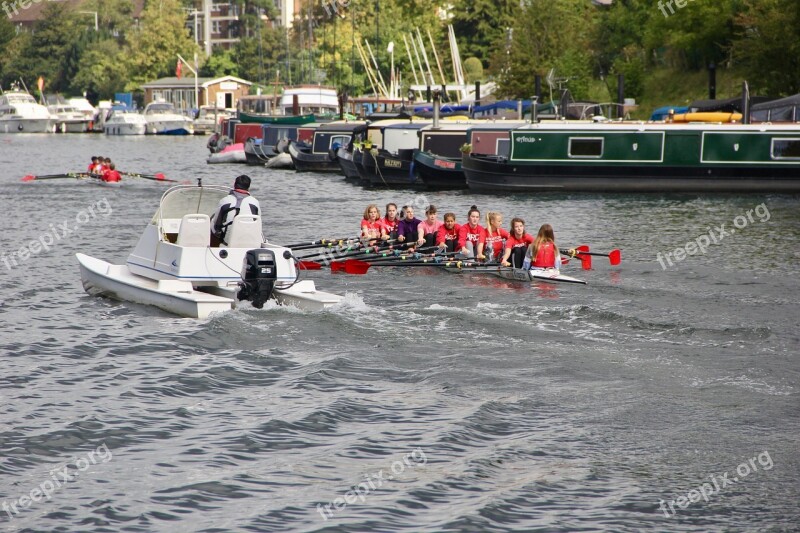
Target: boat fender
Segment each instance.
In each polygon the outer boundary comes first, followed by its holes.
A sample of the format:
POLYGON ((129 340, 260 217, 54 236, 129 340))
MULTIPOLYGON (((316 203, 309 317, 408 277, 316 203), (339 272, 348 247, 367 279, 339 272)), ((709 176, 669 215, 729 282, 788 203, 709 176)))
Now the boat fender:
POLYGON ((260 309, 272 296, 277 277, 277 269, 274 252, 267 249, 253 249, 246 252, 241 275, 243 281, 239 283, 240 289, 237 295, 238 300, 249 300, 255 308, 260 309))

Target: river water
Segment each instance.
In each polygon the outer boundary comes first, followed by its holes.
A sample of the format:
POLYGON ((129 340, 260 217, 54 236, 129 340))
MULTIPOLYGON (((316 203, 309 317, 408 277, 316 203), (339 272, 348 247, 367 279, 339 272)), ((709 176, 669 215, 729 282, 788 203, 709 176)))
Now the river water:
POLYGON ((0 135, 0 193, 5 221, 0 262, 0 529, 11 531, 447 531, 798 531, 800 491, 800 364, 798 360, 800 197, 774 195, 476 195, 469 192, 373 191, 345 183, 341 177, 207 164, 204 138, 106 138, 102 136, 0 135), (433 203, 463 221, 470 204, 526 219, 530 231, 551 222, 561 247, 588 243, 594 251, 623 250, 619 267, 597 256, 590 272, 569 264, 564 272, 588 280, 588 286, 523 285, 484 276, 413 269, 371 269, 366 276, 309 272, 319 288, 345 295, 343 305, 315 314, 268 305, 262 310, 243 308, 200 321, 175 317, 154 308, 90 297, 82 290, 75 252, 123 263, 155 209, 165 186, 151 181, 127 179, 119 190, 70 179, 22 183, 21 176, 84 170, 92 155, 111 156, 122 170, 225 185, 246 171, 265 213, 265 231, 270 240, 285 243, 355 234, 367 203, 433 203))

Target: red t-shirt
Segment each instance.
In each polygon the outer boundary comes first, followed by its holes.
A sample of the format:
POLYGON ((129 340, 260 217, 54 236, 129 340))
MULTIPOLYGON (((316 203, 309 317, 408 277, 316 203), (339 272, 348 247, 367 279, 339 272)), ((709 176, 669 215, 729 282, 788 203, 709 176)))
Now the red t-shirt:
POLYGON ((380 219, 373 222, 366 220, 361 220, 361 226, 362 236, 370 238, 379 238, 381 235, 381 231, 382 225, 380 219))
POLYGON ((460 249, 465 247, 467 241, 472 242, 476 252, 477 252, 477 245, 485 240, 486 231, 480 224, 473 228, 467 223, 460 227, 458 243, 457 247, 460 249))
POLYGON ((461 226, 454 224, 453 229, 448 231, 444 225, 440 226, 437 232, 436 245, 445 244, 450 241, 458 240, 461 226))
POLYGON ((103 175, 102 180, 108 182, 121 182, 121 177, 119 172, 115 170, 107 170, 103 175))
POLYGON ((529 234, 525 233, 520 240, 516 238, 515 234, 511 234, 506 241, 505 248, 510 249, 521 247, 526 247, 534 243, 534 238, 529 234))
POLYGON ((494 257, 502 257, 503 247, 503 241, 508 239, 510 235, 508 231, 500 227, 494 235, 489 235, 487 230, 484 240, 485 244, 484 252, 485 256, 491 250, 494 257))
POLYGON ((384 217, 379 220, 379 221, 383 229, 386 233, 388 235, 397 230, 397 228, 400 220, 396 218, 395 220, 391 221, 384 217))

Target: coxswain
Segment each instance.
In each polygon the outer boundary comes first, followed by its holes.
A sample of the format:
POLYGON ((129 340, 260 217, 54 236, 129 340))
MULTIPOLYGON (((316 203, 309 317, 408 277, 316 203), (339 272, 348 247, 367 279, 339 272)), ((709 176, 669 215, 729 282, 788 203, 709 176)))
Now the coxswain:
POLYGON ((424 242, 424 247, 434 247, 436 244, 436 239, 439 228, 443 226, 443 222, 438 220, 437 219, 437 208, 433 205, 429 205, 425 210, 426 219, 421 222, 418 227, 419 238, 424 242))
POLYGON ((246 175, 240 175, 235 179, 234 188, 230 191, 229 195, 223 198, 219 203, 216 211, 211 219, 212 235, 216 240, 216 244, 212 241, 212 246, 221 244, 226 244, 225 237, 228 227, 232 224, 235 217, 241 213, 245 214, 260 215, 260 205, 257 199, 253 198, 249 192, 251 181, 250 177, 246 175))
POLYGON ((101 179, 106 182, 112 183, 121 182, 121 177, 120 172, 116 171, 115 164, 109 163, 108 169, 103 174, 101 179))
POLYGON ((403 206, 404 218, 400 220, 397 231, 398 235, 397 240, 402 243, 415 243, 420 246, 424 241, 424 239, 420 239, 418 227, 421 222, 420 219, 415 218, 414 211, 412 206, 403 206))
POLYGON ((486 231, 480 224, 480 212, 474 204, 468 212, 468 223, 461 226, 459 231, 458 248, 462 257, 470 259, 476 257, 476 253, 480 244, 483 244, 486 236, 486 231))
POLYGON ((376 204, 371 204, 365 209, 361 223, 361 238, 370 241, 370 244, 376 240, 381 238, 383 225, 382 224, 379 209, 376 204))
POLYGON ((509 232, 502 227, 503 218, 501 214, 497 212, 488 212, 486 216, 486 235, 483 244, 478 246, 478 259, 488 259, 488 261, 496 261, 503 256, 504 243, 509 237, 509 232))
POLYGON ((436 238, 436 245, 444 251, 450 253, 456 251, 459 235, 460 227, 456 222, 456 217, 454 213, 449 212, 444 214, 444 220, 443 224, 438 230, 436 238))
POLYGON ((382 240, 393 240, 397 238, 397 228, 399 223, 399 219, 397 211, 397 205, 394 203, 388 203, 386 206, 386 215, 381 219, 382 227, 382 240))
POLYGON ((533 243, 529 246, 523 266, 525 268, 538 269, 550 269, 548 268, 560 269, 561 261, 559 252, 555 242, 553 227, 549 224, 544 224, 540 228, 536 238, 533 243))
POLYGON ((511 220, 511 233, 505 244, 505 248, 501 263, 504 266, 511 266, 519 269, 523 264, 528 247, 534 243, 534 237, 525 232, 525 223, 522 218, 516 217, 511 220))

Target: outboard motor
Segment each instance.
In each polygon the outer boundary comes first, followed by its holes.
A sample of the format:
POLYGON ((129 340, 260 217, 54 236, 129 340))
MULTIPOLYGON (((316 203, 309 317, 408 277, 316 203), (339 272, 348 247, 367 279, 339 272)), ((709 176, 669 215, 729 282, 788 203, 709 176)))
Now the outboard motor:
POLYGON ((277 279, 277 267, 274 252, 267 249, 254 249, 247 251, 244 259, 242 275, 243 280, 240 284, 240 289, 237 295, 238 300, 246 300, 251 301, 254 307, 260 309, 271 296, 277 279))

